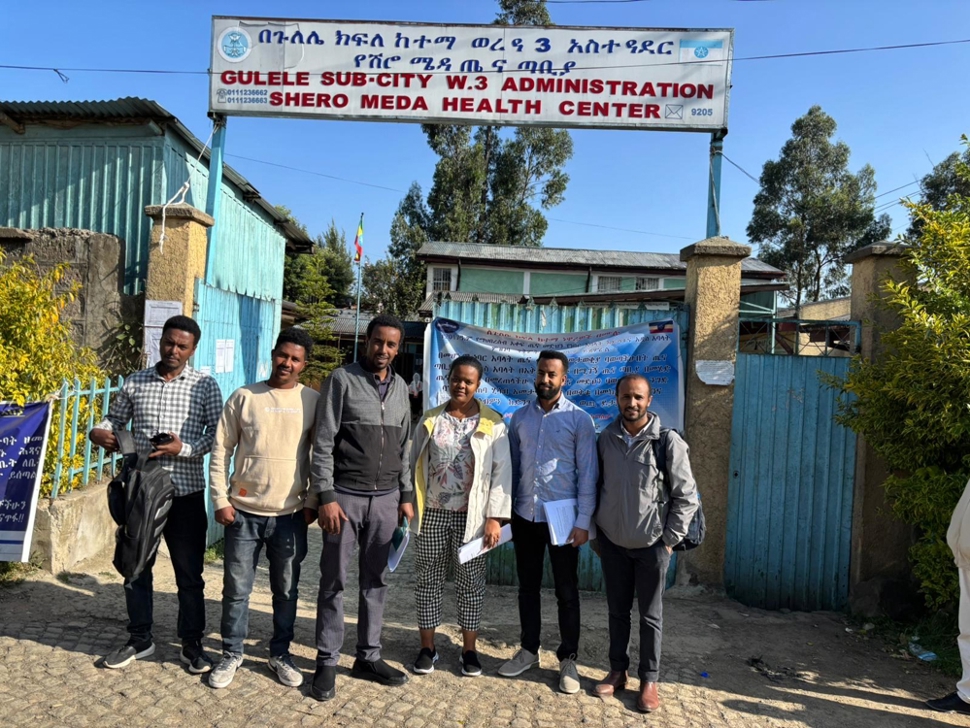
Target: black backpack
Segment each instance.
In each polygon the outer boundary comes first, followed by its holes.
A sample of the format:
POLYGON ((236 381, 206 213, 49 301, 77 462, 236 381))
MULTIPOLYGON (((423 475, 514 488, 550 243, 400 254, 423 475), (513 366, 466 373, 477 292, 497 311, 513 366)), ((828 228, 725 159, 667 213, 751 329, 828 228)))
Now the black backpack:
POLYGON ((145 568, 157 551, 173 500, 175 489, 169 473, 155 460, 148 459, 149 453, 136 447, 132 434, 128 431, 116 431, 120 453, 124 455, 121 473, 111 481, 108 490, 108 502, 110 514, 119 527, 116 532, 116 545, 113 563, 118 572, 129 581, 137 577, 145 568))
MULTIPOLYGON (((706 533, 706 523, 698 491, 698 507, 689 525, 687 534, 681 542, 673 547, 673 551, 687 551, 698 547, 704 540, 706 533)), ((659 472, 663 474, 665 485, 669 488, 670 478, 667 466, 667 458, 666 451, 668 438, 671 428, 661 428, 660 437, 652 442, 655 461, 659 472)))

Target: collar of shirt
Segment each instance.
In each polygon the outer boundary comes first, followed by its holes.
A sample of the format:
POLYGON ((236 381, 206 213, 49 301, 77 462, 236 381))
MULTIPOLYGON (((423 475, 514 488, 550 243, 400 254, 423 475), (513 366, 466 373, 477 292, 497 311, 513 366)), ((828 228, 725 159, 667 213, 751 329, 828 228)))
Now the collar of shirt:
POLYGON ((620 427, 623 439, 628 448, 634 444, 637 440, 641 439, 650 427, 653 415, 651 413, 646 423, 640 430, 635 433, 631 434, 622 423, 620 427))

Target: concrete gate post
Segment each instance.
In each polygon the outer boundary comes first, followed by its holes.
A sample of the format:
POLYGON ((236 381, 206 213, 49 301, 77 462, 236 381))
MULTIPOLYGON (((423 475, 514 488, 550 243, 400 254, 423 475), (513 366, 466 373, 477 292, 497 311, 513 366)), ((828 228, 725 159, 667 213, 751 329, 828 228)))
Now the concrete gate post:
MULTIPOLYGON (((907 556, 913 536, 911 527, 897 520, 892 514, 886 501, 883 483, 890 473, 885 464, 860 435, 857 439, 850 565, 849 599, 851 612, 869 616, 881 612, 887 600, 891 601, 907 590, 897 588, 908 583, 912 571, 907 556)), ((904 276, 899 266, 906 247, 890 243, 878 243, 859 249, 848 256, 845 262, 852 263, 850 319, 862 322, 860 355, 869 360, 877 358, 883 351, 880 332, 898 327, 900 321, 895 314, 880 307, 878 300, 886 296, 882 284, 889 275, 899 280, 904 276)))
POLYGON ((702 496, 708 534, 703 545, 686 556, 686 569, 703 584, 722 585, 725 558, 731 438, 734 391, 733 382, 727 386, 706 384, 698 376, 696 366, 698 361, 735 362, 738 332, 742 260, 751 254, 751 247, 738 244, 725 237, 712 237, 684 248, 681 252, 681 260, 687 263, 685 300, 690 309, 690 322, 687 371, 685 375, 685 436, 691 447, 691 466, 702 496))
POLYGON ((146 289, 146 299, 158 301, 181 301, 183 314, 189 316, 193 315, 195 280, 205 276, 207 241, 207 231, 214 223, 213 218, 188 204, 176 204, 165 207, 164 226, 162 225, 162 205, 153 205, 145 207, 145 214, 153 220, 149 250, 148 278, 146 289), (164 241, 160 238, 164 229, 164 241))

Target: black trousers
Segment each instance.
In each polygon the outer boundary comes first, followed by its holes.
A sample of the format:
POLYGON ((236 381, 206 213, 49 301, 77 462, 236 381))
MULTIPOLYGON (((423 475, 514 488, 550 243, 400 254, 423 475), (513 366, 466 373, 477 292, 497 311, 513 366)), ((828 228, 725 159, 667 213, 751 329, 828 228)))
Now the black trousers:
MULTIPOLYGON (((176 580, 178 603, 177 634, 184 645, 201 641, 205 632, 205 608, 203 570, 208 521, 203 490, 192 494, 174 497, 163 534, 168 548, 176 580)), ((128 616, 129 643, 140 645, 153 641, 153 568, 157 554, 157 550, 142 573, 132 581, 126 581, 124 586, 128 616)))
POLYGON ((521 647, 536 655, 540 649, 541 617, 540 589, 542 580, 545 552, 548 547, 558 605, 558 619, 561 642, 556 652, 559 660, 574 657, 578 652, 580 628, 580 602, 578 584, 578 566, 579 550, 572 545, 554 546, 550 544, 548 525, 543 522, 531 522, 513 513, 512 529, 518 581, 519 585, 518 601, 521 629, 521 647))
POLYGON ((646 682, 658 682, 661 653, 662 627, 662 599, 670 557, 662 538, 647 548, 629 549, 614 545, 603 532, 599 531, 600 556, 606 589, 609 617, 608 621, 610 638, 609 657, 611 670, 626 671, 630 664, 628 649, 631 632, 631 613, 635 592, 638 599, 640 648, 638 675, 640 680, 646 682))

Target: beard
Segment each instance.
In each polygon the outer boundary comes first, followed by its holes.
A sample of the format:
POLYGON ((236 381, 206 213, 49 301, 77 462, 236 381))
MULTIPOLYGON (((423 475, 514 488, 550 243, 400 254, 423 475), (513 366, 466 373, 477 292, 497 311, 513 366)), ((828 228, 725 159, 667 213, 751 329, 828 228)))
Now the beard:
POLYGON ((535 391, 539 399, 546 400, 553 400, 560 394, 562 387, 554 387, 546 389, 541 389, 536 385, 535 391))

